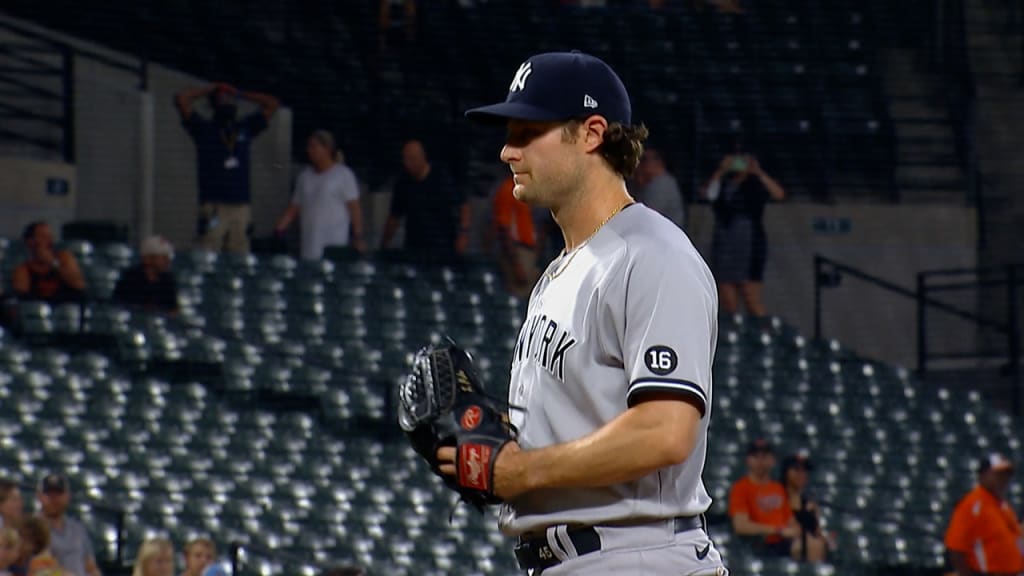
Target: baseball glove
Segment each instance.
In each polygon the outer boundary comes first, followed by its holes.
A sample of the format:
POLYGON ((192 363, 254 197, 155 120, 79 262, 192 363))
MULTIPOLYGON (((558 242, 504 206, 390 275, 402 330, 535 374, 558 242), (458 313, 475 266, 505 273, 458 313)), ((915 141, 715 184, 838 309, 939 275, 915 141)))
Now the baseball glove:
POLYGON ((427 461, 433 472, 442 478, 447 486, 481 511, 486 506, 502 502, 493 492, 493 465, 502 447, 516 438, 516 430, 509 422, 506 410, 499 410, 496 401, 484 391, 481 380, 474 369, 471 356, 449 339, 446 344, 435 347, 424 347, 415 356, 411 373, 399 387, 398 420, 416 452, 427 461), (455 476, 442 475, 436 455, 437 450, 445 446, 456 447, 455 476))

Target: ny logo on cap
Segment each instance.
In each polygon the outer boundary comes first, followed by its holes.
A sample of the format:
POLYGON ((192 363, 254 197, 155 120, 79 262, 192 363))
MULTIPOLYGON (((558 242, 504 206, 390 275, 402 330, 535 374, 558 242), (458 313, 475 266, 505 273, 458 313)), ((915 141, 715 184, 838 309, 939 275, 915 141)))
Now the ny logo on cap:
POLYGON ((510 92, 514 92, 522 90, 525 88, 526 81, 532 71, 532 67, 531 62, 527 61, 522 64, 517 71, 513 79, 509 89, 510 92))

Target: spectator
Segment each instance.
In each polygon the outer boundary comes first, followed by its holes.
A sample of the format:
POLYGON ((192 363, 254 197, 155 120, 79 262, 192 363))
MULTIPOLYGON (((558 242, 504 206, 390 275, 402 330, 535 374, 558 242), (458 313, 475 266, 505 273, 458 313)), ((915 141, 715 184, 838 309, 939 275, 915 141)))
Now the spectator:
POLYGON ((356 178, 351 169, 338 161, 338 153, 334 138, 327 130, 317 130, 308 138, 306 150, 310 165, 299 174, 291 203, 277 223, 276 231, 279 235, 283 234, 297 216, 301 216, 301 228, 302 240, 301 255, 303 259, 314 260, 322 258, 325 246, 349 246, 351 233, 352 246, 359 252, 364 252, 362 214, 359 202, 359 190, 356 178))
POLYGON ((211 84, 206 86, 185 90, 176 94, 175 101, 184 126, 196 144, 199 197, 198 233, 203 248, 212 251, 224 250, 238 254, 248 253, 251 230, 250 179, 251 146, 253 139, 267 128, 268 122, 279 106, 278 100, 270 95, 253 92, 242 92, 227 84, 211 84), (214 116, 208 120, 192 110, 193 101, 201 97, 208 97, 214 116), (261 110, 237 119, 237 99, 248 100, 259 105, 261 110))
POLYGON ((675 177, 667 171, 664 161, 660 153, 655 149, 646 149, 641 159, 636 176, 637 188, 635 198, 664 216, 676 224, 679 228, 683 229, 685 224, 685 215, 682 195, 675 177))
POLYGON ((1005 500, 1013 471, 1013 464, 1001 454, 991 454, 982 461, 978 473, 978 484, 956 505, 945 536, 945 542, 953 569, 958 576, 985 574, 1024 574, 1024 534, 1012 506, 1005 500))
POLYGON ((24 506, 23 500, 20 489, 17 483, 12 480, 5 478, 0 478, 0 527, 9 526, 17 526, 23 518, 24 506))
POLYGON ((799 560, 811 562, 824 562, 828 546, 822 528, 821 515, 819 506, 809 495, 806 490, 812 465, 806 455, 799 453, 783 459, 781 477, 786 490, 788 503, 799 529, 798 536, 794 539, 795 553, 799 560))
POLYGON ((168 540, 163 538, 152 538, 146 540, 141 546, 133 567, 132 576, 173 576, 174 568, 174 552, 172 543, 168 540))
POLYGON ((766 554, 776 556, 796 556, 794 537, 798 534, 798 528, 786 500, 786 490, 781 483, 772 480, 770 475, 775 462, 774 453, 770 444, 763 440, 756 440, 748 447, 746 461, 748 474, 732 485, 729 498, 729 512, 734 532, 741 536, 759 537, 758 545, 766 554))
POLYGON ((140 248, 141 262, 136 265, 122 271, 114 292, 113 298, 116 302, 151 312, 163 313, 172 315, 178 313, 178 303, 176 281, 169 269, 173 258, 173 247, 165 238, 158 236, 150 236, 143 241, 140 248))
POLYGON ((449 262, 465 252, 468 245, 469 207, 462 195, 439 170, 433 169, 421 141, 411 140, 403 145, 402 156, 404 173, 395 184, 390 213, 382 235, 381 248, 388 249, 403 219, 406 225, 405 242, 405 251, 416 260, 431 262, 449 262))
POLYGON ((13 576, 10 570, 17 562, 21 553, 20 542, 20 538, 17 530, 9 525, 0 528, 0 576, 13 576))
POLYGON ((90 538, 84 526, 77 520, 66 515, 71 496, 69 484, 66 478, 59 474, 48 474, 40 482, 37 496, 41 507, 42 517, 50 529, 52 550, 60 565, 71 574, 78 576, 98 576, 100 572, 96 563, 90 538))
POLYGON ((712 248, 712 269, 719 285, 720 307, 723 312, 736 313, 739 309, 739 297, 741 293, 748 313, 758 316, 765 314, 761 291, 767 252, 767 244, 763 221, 764 208, 769 199, 780 201, 785 197, 784 189, 762 169, 756 157, 744 152, 741 141, 737 138, 735 153, 724 157, 704 190, 705 197, 713 203, 715 218, 712 248))
POLYGON ((531 206, 514 198, 514 180, 510 175, 499 187, 493 202, 493 223, 497 240, 499 264, 504 275, 506 290, 511 293, 524 298, 529 296, 540 273, 537 267, 537 239, 531 206))
POLYGON ((76 259, 69 251, 63 250, 55 251, 52 231, 46 222, 37 221, 29 224, 24 230, 22 236, 29 253, 29 258, 15 269, 12 276, 12 285, 15 293, 20 299, 41 300, 54 303, 78 301, 84 297, 86 282, 76 259))
POLYGON ((205 538, 197 538, 188 542, 185 547, 185 569, 180 576, 201 576, 206 568, 214 564, 216 556, 216 546, 212 540, 205 538))
POLYGON ((66 570, 52 553, 50 549, 51 543, 51 532, 43 520, 35 516, 24 519, 20 528, 21 550, 21 557, 27 564, 26 576, 62 576, 73 573, 66 570))

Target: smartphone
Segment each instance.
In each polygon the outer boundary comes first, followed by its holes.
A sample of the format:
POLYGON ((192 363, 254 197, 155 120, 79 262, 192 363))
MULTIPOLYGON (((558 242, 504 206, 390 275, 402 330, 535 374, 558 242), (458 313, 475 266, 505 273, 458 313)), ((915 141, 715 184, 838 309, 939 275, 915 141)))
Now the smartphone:
POLYGON ((733 156, 730 166, 730 170, 736 172, 743 172, 747 170, 748 164, 746 157, 742 156, 733 156))

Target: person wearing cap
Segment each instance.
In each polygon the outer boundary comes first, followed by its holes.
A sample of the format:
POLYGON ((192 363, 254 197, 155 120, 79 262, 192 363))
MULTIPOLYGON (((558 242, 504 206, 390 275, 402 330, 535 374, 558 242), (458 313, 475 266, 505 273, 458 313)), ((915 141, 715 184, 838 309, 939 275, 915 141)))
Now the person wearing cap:
POLYGON ((1014 466, 1004 455, 996 453, 984 457, 979 467, 977 485, 955 506, 944 540, 952 566, 958 576, 992 575, 1024 575, 1024 534, 1012 506, 1007 502, 1006 497, 1014 466))
POLYGON ((250 163, 252 141, 268 127, 268 122, 279 107, 279 101, 273 96, 256 92, 245 92, 223 82, 184 90, 176 94, 175 103, 184 127, 196 145, 199 200, 198 232, 202 247, 207 250, 244 254, 249 252, 251 226, 250 163), (213 114, 212 118, 207 118, 193 110, 193 101, 203 97, 208 98, 213 114), (238 119, 238 100, 248 100, 258 105, 261 109, 238 119))
POLYGON ((403 221, 405 225, 404 252, 417 261, 431 263, 450 263, 465 253, 468 245, 470 217, 470 207, 462 191, 452 183, 448 175, 431 163, 424 145, 420 140, 412 139, 403 144, 402 153, 403 174, 395 182, 389 214, 383 230, 380 245, 385 250, 390 247, 403 221))
POLYGON ((756 538, 755 546, 768 555, 799 557, 798 543, 794 540, 800 531, 787 500, 786 488, 779 482, 772 480, 771 472, 775 464, 774 452, 771 444, 758 438, 748 446, 746 458, 747 475, 735 482, 730 491, 728 512, 736 535, 756 538))
POLYGON ((173 257, 173 247, 168 240, 159 236, 150 236, 143 241, 140 247, 141 262, 122 271, 113 294, 113 300, 120 304, 150 312, 174 315, 179 310, 176 282, 170 268, 173 257))
MULTIPOLYGON (((644 574, 653 575, 725 575, 728 571, 706 528, 704 514, 712 502, 702 480, 712 402, 711 370, 717 338, 717 300, 712 273, 683 231, 653 210, 634 201, 625 187, 640 161, 648 131, 641 123, 634 124, 629 96, 619 76, 600 58, 579 52, 555 52, 530 56, 515 72, 504 102, 467 111, 470 120, 504 127, 507 135, 499 156, 512 171, 515 198, 551 212, 566 246, 536 282, 513 355, 509 391, 510 419, 519 435, 485 460, 490 491, 505 502, 498 517, 502 532, 517 539, 514 551, 520 568, 547 576, 644 574)), ((455 448, 439 448, 440 471, 463 485, 475 485, 480 477, 455 472, 473 467, 457 460, 455 448)))
POLYGON ((90 537, 84 525, 79 521, 66 514, 71 498, 70 486, 66 478, 59 474, 49 474, 40 480, 37 497, 40 505, 41 517, 50 530, 50 550, 66 573, 76 576, 100 576, 100 571, 96 562, 90 537))
POLYGON ((283 235, 295 218, 300 217, 301 233, 301 258, 315 261, 323 257, 324 248, 328 246, 347 246, 352 245, 358 252, 364 252, 362 217, 357 180, 352 170, 336 160, 337 148, 333 135, 328 130, 316 130, 307 140, 306 152, 310 163, 297 177, 293 197, 290 205, 278 220, 275 231, 278 235, 283 235))
POLYGON ((793 552, 799 560, 810 562, 824 562, 828 547, 828 543, 824 536, 820 508, 807 491, 809 473, 813 467, 809 459, 805 453, 800 452, 786 457, 782 460, 780 477, 786 491, 788 505, 799 528, 799 533, 794 539, 795 550, 793 552))

